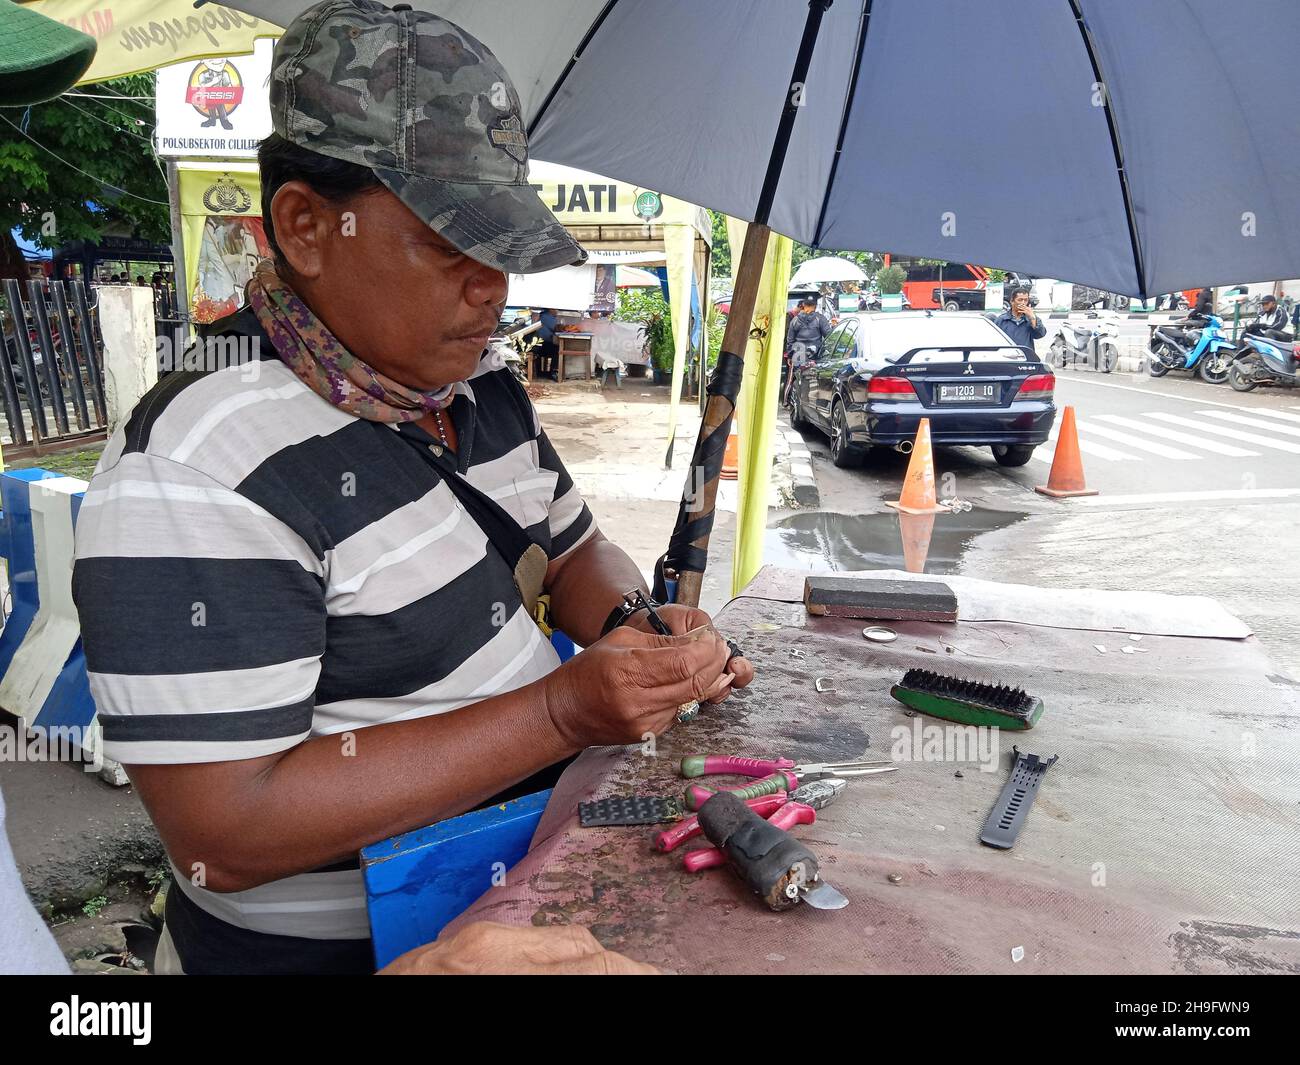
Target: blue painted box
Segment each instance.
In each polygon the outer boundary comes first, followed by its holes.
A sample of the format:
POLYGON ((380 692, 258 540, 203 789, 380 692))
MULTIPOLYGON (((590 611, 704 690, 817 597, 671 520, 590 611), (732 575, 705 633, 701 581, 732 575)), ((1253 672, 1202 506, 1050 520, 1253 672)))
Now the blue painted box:
POLYGON ((496 806, 468 813, 363 848, 361 858, 377 968, 407 951, 434 940, 442 929, 493 886, 493 878, 499 885, 506 871, 527 853, 534 832, 552 792, 548 789, 496 806))

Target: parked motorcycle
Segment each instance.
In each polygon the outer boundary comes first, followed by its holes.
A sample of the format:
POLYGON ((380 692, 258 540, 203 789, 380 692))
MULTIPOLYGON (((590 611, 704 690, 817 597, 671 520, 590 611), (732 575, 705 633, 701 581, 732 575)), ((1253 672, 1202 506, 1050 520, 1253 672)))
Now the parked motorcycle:
POLYGON ((1291 337, 1281 338, 1247 333, 1243 338, 1244 344, 1229 368, 1227 381, 1235 391, 1248 392, 1259 386, 1298 387, 1300 372, 1295 367, 1295 356, 1300 353, 1300 345, 1291 337))
POLYGON ((1224 335, 1222 320, 1215 314, 1153 328, 1148 346, 1148 371, 1152 377, 1158 378, 1175 369, 1195 372, 1208 383, 1220 383, 1226 380, 1234 355, 1233 343, 1224 335))
POLYGON ((1118 361, 1119 321, 1117 315, 1089 312, 1084 323, 1063 322, 1050 344, 1050 360, 1052 365, 1059 368, 1080 363, 1105 373, 1112 373, 1118 361))

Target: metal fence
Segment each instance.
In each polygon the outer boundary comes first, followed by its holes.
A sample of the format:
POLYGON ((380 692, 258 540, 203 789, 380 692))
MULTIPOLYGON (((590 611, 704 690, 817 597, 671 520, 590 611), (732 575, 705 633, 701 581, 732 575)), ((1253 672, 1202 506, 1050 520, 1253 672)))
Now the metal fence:
POLYGON ((38 454, 47 445, 102 435, 106 422, 102 361, 102 343, 94 300, 82 282, 28 280, 24 289, 16 279, 4 279, 3 288, 7 306, 0 319, 4 334, 5 358, 0 359, 0 390, 2 394, 6 448, 29 448, 38 454))
MULTIPOLYGON (((104 436, 107 425, 103 369, 103 343, 98 316, 98 287, 88 288, 82 281, 3 280, 4 307, 0 307, 5 356, 0 362, 0 400, 3 404, 3 447, 9 454, 36 454, 83 441, 92 442, 104 436)), ((171 286, 157 286, 153 293, 156 337, 167 337, 173 351, 182 351, 190 323, 171 286)))

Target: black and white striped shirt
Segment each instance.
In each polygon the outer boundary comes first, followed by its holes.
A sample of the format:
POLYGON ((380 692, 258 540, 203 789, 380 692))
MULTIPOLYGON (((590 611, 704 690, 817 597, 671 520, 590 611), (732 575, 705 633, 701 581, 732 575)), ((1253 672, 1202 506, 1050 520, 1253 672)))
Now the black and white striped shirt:
MULTIPOLYGON (((263 334, 259 360, 209 373, 174 371, 145 396, 107 446, 79 511, 73 586, 106 755, 128 765, 214 762, 266 756, 315 737, 451 711, 537 680, 559 665, 556 654, 522 605, 510 569, 431 465, 391 426, 349 416, 312 391, 281 362, 263 334)), ((499 503, 554 560, 593 535, 595 524, 517 381, 485 358, 449 408, 458 431, 460 475, 499 503)), ((239 893, 216 894, 194 884, 189 870, 175 871, 187 897, 208 913, 245 930, 319 939, 357 939, 369 936, 360 871, 350 868, 304 874, 239 893)), ((260 332, 246 310, 239 329, 260 332)), ((409 424, 400 430, 433 441, 409 424)))

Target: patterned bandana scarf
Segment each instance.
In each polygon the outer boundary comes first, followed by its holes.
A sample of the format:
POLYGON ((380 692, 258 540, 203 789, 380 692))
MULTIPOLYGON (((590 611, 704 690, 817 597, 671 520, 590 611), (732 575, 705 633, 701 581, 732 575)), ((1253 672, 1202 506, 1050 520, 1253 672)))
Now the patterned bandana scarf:
POLYGON ((351 354, 275 271, 273 264, 263 261, 249 282, 246 291, 248 302, 283 362, 310 388, 338 408, 366 420, 389 423, 413 421, 451 404, 456 385, 452 384, 430 393, 405 386, 382 374, 351 354))

